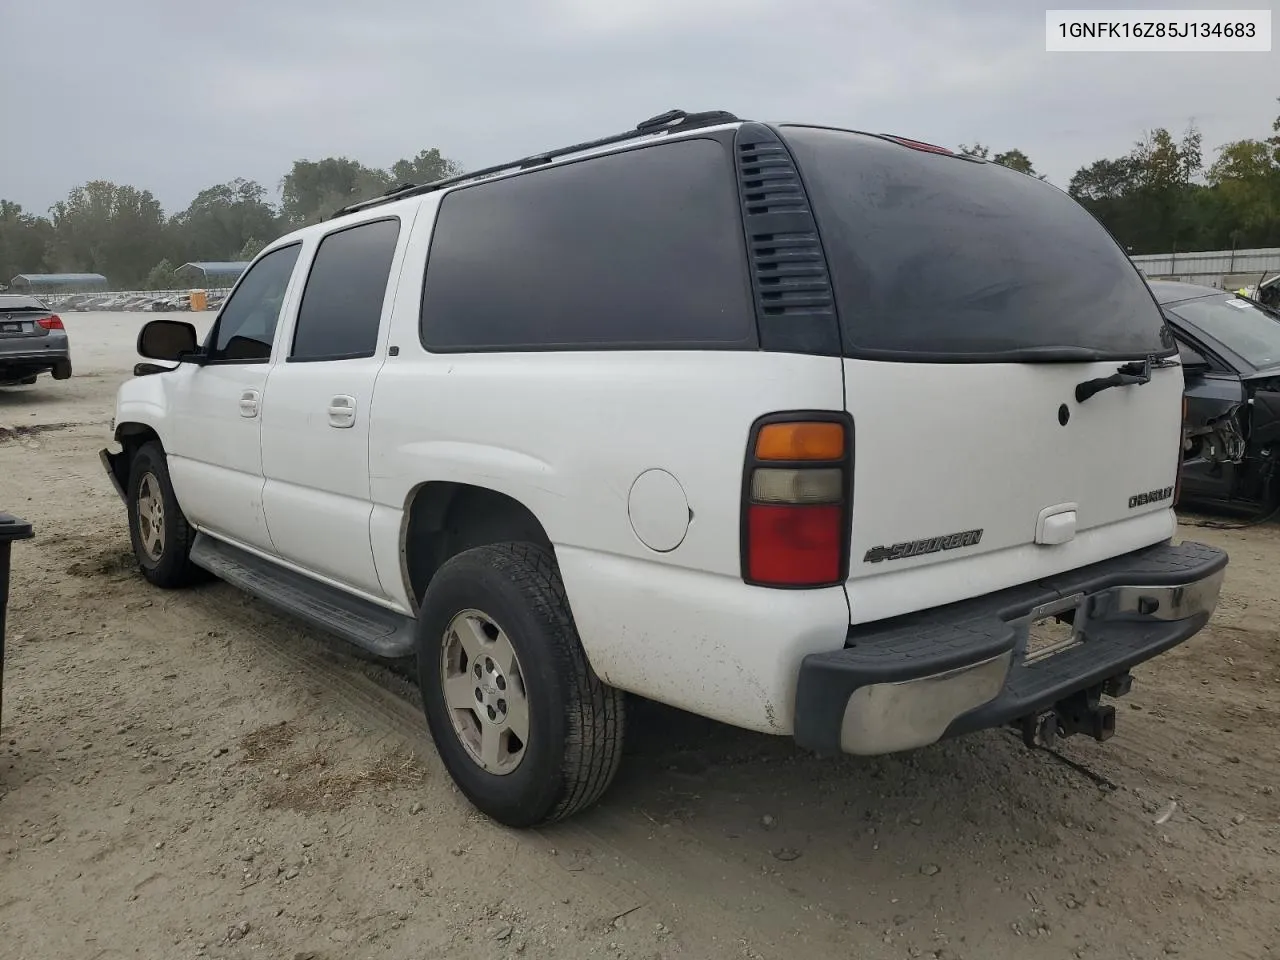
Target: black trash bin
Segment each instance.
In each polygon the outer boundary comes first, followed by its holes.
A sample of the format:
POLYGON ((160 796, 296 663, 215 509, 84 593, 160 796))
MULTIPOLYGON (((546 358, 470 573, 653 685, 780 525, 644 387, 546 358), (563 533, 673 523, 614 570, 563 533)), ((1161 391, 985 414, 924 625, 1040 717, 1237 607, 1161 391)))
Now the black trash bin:
POLYGON ((3 716, 3 682, 5 647, 5 616, 9 592, 11 546, 14 541, 28 539, 34 535, 31 523, 6 513, 0 512, 0 720, 3 716))

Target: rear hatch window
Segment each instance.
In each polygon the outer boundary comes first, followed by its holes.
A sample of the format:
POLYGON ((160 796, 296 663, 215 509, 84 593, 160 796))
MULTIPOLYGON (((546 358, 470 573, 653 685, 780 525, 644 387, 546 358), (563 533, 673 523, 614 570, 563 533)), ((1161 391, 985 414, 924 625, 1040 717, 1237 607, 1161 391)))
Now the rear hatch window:
POLYGON ((811 200, 831 272, 846 354, 863 358, 926 361, 1108 360, 1173 354, 1173 342, 1145 282, 1112 237, 1085 209, 1056 187, 1002 167, 919 150, 862 133, 787 125, 781 131, 795 158, 811 200))
POLYGON ((42 302, 32 297, 13 295, 0 295, 0 313, 49 314, 49 308, 42 302))

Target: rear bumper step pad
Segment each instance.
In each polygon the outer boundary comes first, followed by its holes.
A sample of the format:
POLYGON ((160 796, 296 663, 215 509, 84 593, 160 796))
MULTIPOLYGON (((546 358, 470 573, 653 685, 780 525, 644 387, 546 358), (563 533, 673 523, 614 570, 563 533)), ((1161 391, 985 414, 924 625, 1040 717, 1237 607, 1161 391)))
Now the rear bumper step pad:
POLYGON ((799 671, 793 736, 800 745, 819 753, 880 754, 926 745, 940 739, 1000 725, 1050 709, 1070 695, 1093 688, 1188 639, 1205 625, 1216 606, 1227 561, 1226 553, 1201 543, 1159 545, 1049 578, 980 597, 878 623, 851 627, 843 650, 806 656, 799 671), (1060 612, 1073 619, 1076 645, 1026 663, 1029 627, 1035 620, 1060 612))

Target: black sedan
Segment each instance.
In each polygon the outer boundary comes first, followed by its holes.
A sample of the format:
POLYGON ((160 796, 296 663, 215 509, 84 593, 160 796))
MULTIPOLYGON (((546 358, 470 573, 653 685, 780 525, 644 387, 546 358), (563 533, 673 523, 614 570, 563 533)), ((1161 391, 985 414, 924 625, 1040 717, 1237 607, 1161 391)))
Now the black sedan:
POLYGON ((1243 296, 1213 288, 1170 281, 1151 281, 1150 285, 1178 344, 1186 383, 1180 502, 1195 502, 1259 511, 1274 508, 1280 496, 1280 313, 1243 296))

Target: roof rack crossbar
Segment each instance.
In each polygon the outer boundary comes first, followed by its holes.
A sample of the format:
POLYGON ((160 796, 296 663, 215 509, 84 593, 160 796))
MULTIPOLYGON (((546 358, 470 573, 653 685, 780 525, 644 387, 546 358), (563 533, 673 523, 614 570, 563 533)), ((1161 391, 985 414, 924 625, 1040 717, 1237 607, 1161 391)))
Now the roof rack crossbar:
POLYGON ((708 111, 692 113, 674 109, 642 121, 634 128, 625 132, 552 150, 513 161, 449 177, 423 184, 403 184, 390 189, 380 196, 350 204, 336 211, 329 219, 414 196, 422 195, 471 181, 483 179, 505 172, 528 169, 547 164, 558 158, 657 134, 685 131, 711 125, 736 122, 740 119, 727 111, 708 111))

